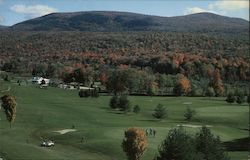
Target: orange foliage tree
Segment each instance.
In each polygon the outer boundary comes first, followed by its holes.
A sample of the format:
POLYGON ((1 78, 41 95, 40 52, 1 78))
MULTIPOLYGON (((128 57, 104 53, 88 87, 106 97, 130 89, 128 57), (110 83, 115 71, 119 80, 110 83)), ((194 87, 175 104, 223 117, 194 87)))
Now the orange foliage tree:
POLYGON ((174 91, 176 95, 179 95, 186 94, 184 95, 188 94, 191 89, 191 87, 190 82, 188 78, 181 74, 178 80, 177 79, 177 83, 174 89, 174 91))
POLYGON ((145 151, 146 151, 147 147, 147 139, 144 130, 139 128, 130 128, 126 130, 124 134, 125 134, 125 137, 122 143, 122 147, 124 152, 126 152, 126 153, 128 160, 140 160, 145 151))
POLYGON ((222 82, 220 73, 219 69, 216 69, 214 72, 213 78, 211 84, 214 89, 216 96, 222 96, 224 92, 224 87, 223 82, 222 82))

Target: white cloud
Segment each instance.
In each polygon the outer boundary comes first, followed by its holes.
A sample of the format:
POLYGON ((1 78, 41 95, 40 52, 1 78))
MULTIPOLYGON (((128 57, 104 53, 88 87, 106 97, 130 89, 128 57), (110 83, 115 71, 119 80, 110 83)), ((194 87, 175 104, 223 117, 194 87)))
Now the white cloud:
POLYGON ((44 5, 32 5, 28 6, 20 4, 16 5, 15 5, 10 8, 13 11, 19 13, 24 14, 29 17, 33 18, 37 17, 51 13, 56 12, 57 10, 57 9, 44 5))
POLYGON ((190 14, 199 13, 204 12, 217 13, 217 12, 210 10, 203 9, 198 7, 191 7, 187 8, 184 12, 185 15, 190 14))
POLYGON ((211 10, 218 9, 218 10, 222 10, 226 12, 227 11, 234 11, 244 9, 249 9, 249 1, 247 0, 237 0, 239 1, 233 0, 220 0, 209 4, 208 8, 211 10))
POLYGON ((249 20, 249 1, 247 0, 216 0, 216 1, 209 3, 209 5, 204 8, 196 7, 198 6, 186 8, 184 11, 184 14, 190 14, 204 12, 208 12, 222 15, 227 16, 234 17, 234 16, 248 20, 249 20))

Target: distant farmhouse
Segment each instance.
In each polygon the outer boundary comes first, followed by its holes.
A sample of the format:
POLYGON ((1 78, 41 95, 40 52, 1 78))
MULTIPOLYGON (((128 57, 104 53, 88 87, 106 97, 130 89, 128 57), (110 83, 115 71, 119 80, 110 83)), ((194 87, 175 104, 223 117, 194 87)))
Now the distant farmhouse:
POLYGON ((32 83, 36 84, 40 84, 38 85, 42 84, 43 80, 44 81, 46 86, 47 85, 50 83, 50 79, 48 79, 41 77, 33 77, 32 79, 32 83))
POLYGON ((89 86, 83 85, 85 84, 74 82, 70 82, 72 83, 66 83, 68 84, 63 83, 59 83, 58 86, 59 88, 66 89, 75 90, 73 89, 80 90, 95 90, 97 89, 100 93, 100 91, 104 91, 107 89, 100 83, 102 82, 94 82, 89 86))

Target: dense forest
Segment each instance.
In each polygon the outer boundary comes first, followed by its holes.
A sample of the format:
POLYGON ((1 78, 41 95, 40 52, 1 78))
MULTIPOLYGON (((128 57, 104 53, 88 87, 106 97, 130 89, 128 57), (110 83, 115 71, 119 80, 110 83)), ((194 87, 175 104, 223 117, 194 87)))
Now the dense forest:
POLYGON ((131 93, 152 93, 154 92, 163 94, 168 93, 185 94, 204 95, 208 89, 213 88, 215 95, 223 95, 225 88, 232 88, 232 85, 245 86, 250 79, 249 39, 248 35, 210 34, 163 32, 114 32, 110 33, 100 32, 13 32, 1 32, 0 42, 1 46, 0 51, 0 66, 2 71, 12 72, 24 75, 34 75, 60 79, 66 82, 70 82, 75 81, 89 85, 94 81, 101 81, 110 91, 115 86, 110 86, 109 82, 122 81, 127 84, 116 84, 123 91, 127 91, 131 93), (181 83, 187 87, 180 92, 174 89, 181 83), (115 81, 111 79, 113 74, 121 76, 115 81), (218 91, 219 88, 224 91, 218 91), (224 85, 223 83, 230 85, 224 85))
POLYGON ((238 92, 247 93, 247 83, 250 79, 249 30, 249 22, 243 19, 226 17, 210 13, 202 13, 172 17, 163 17, 123 12, 95 11, 91 12, 54 13, 22 22, 2 29, 0 39, 0 66, 1 70, 27 76, 42 76, 66 83, 75 82, 88 86, 98 81, 110 92, 119 93, 126 92, 130 94, 165 95, 222 96, 232 92, 238 92))

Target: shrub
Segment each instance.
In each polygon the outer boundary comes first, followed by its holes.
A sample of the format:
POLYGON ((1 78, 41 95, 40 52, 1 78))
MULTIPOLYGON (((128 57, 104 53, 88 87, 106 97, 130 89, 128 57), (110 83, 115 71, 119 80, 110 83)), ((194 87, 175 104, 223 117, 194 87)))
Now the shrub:
POLYGON ((10 81, 10 78, 8 74, 6 74, 3 78, 4 81, 10 81))
POLYGON ((99 93, 98 89, 95 88, 95 89, 91 91, 91 96, 94 97, 99 97, 99 93))
POLYGON ((91 94, 89 90, 80 90, 79 92, 79 96, 82 98, 83 97, 89 97, 91 94))
POLYGON ((247 97, 247 102, 249 105, 250 107, 250 92, 249 95, 247 97))
POLYGON ((115 109, 119 107, 119 100, 117 96, 113 96, 110 100, 109 106, 113 109, 115 109))
POLYGON ((235 97, 233 93, 231 91, 227 96, 226 101, 231 104, 232 103, 236 102, 235 101, 235 97))
POLYGON ((120 97, 119 100, 119 108, 121 108, 121 110, 126 111, 130 111, 131 108, 129 107, 131 107, 130 104, 129 100, 126 98, 128 97, 124 95, 120 97))
POLYGON ((236 97, 236 102, 239 104, 241 104, 245 102, 245 97, 243 92, 237 92, 236 97))
POLYGON ((99 97, 99 93, 98 90, 94 89, 96 90, 81 90, 79 91, 79 95, 81 98, 84 97, 90 97, 88 96, 95 97, 99 97))
POLYGON ((139 105, 135 105, 133 109, 133 112, 137 114, 140 112, 140 108, 139 105))
POLYGON ((114 96, 110 99, 110 103, 109 106, 113 109, 119 108, 121 110, 127 112, 131 110, 131 106, 129 101, 127 97, 127 96, 124 95, 119 97, 115 95, 116 96, 114 96))
POLYGON ((165 107, 161 104, 158 104, 156 108, 154 110, 154 114, 153 112, 152 116, 158 119, 162 119, 166 117, 167 117, 167 111, 165 107))

